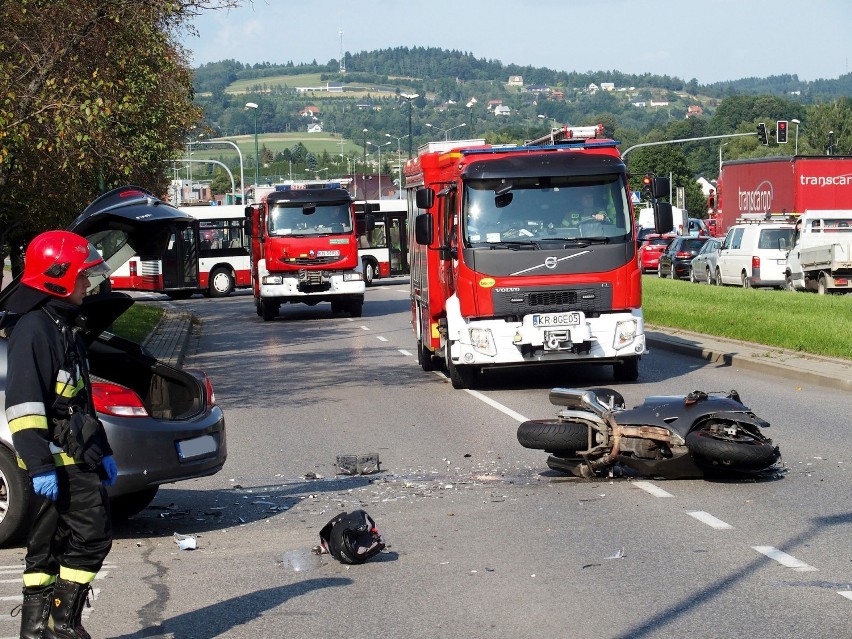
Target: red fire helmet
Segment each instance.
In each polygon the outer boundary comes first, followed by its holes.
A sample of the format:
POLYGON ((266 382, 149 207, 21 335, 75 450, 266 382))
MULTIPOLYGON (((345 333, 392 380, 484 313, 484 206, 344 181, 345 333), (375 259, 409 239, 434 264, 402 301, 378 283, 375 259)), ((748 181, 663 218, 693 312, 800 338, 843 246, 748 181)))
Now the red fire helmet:
POLYGON ((48 231, 39 235, 31 241, 26 250, 24 271, 21 280, 23 284, 57 297, 64 298, 70 296, 73 291, 76 279, 81 272, 85 272, 88 277, 105 276, 109 275, 109 268, 95 247, 83 237, 68 231, 48 231))

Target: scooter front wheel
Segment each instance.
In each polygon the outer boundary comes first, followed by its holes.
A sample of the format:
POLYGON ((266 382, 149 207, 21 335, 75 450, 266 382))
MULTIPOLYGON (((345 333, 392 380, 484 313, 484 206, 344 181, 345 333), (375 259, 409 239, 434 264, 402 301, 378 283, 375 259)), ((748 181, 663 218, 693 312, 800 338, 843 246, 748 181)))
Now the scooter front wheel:
POLYGON ((718 436, 710 431, 704 429, 691 432, 685 438, 686 445, 698 463, 704 466, 719 470, 746 471, 753 471, 766 469, 776 462, 780 456, 778 448, 772 445, 771 440, 758 438, 744 433, 738 437, 728 435, 718 436))
POLYGON ((544 450, 550 452, 557 452, 559 456, 565 456, 580 450, 586 450, 588 446, 588 427, 583 424, 555 419, 542 419, 523 422, 518 428, 517 437, 520 444, 527 448, 544 450))

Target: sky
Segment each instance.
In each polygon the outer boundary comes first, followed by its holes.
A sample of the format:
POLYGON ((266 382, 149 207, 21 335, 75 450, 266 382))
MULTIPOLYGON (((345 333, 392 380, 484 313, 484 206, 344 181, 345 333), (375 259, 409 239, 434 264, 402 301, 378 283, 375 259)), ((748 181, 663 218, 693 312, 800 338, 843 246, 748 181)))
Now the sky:
POLYGON ((848 0, 811 0, 802 4, 773 0, 713 0, 706 2, 675 0, 314 0, 310 2, 289 0, 245 0, 241 9, 206 11, 194 24, 200 35, 183 37, 182 44, 190 51, 193 66, 231 58, 243 63, 323 63, 340 58, 342 29, 342 50, 353 53, 398 47, 434 47, 470 53, 476 58, 571 72, 614 70, 630 74, 668 75, 705 84, 728 80, 786 74, 797 75, 800 80, 833 79, 848 73, 852 51, 852 2, 848 0))

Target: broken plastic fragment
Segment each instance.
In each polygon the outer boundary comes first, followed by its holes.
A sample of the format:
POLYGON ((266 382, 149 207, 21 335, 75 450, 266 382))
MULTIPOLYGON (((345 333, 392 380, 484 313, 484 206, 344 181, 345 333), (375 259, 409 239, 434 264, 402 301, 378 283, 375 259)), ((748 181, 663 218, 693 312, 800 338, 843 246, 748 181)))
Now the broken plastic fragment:
POLYGON ((610 556, 609 556, 604 559, 620 559, 624 557, 624 548, 622 547, 610 556))
POLYGON ((360 455, 338 455, 336 458, 336 465, 338 469, 338 474, 353 475, 362 475, 380 472, 380 462, 378 453, 371 453, 360 455))
POLYGON ((295 572, 302 572, 312 570, 321 567, 323 563, 321 556, 312 550, 298 549, 284 552, 282 558, 281 565, 285 568, 289 569, 295 572))
POLYGON ((173 536, 175 542, 178 544, 180 550, 195 550, 197 547, 197 539, 195 535, 182 535, 175 532, 173 536))

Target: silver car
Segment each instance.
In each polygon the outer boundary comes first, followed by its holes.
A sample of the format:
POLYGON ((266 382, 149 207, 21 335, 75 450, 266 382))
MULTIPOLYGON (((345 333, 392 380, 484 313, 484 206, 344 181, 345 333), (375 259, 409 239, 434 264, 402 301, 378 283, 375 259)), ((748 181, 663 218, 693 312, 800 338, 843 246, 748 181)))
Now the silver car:
POLYGON ((690 281, 694 283, 706 282, 708 284, 716 284, 715 277, 716 265, 721 245, 721 240, 714 238, 709 238, 704 244, 699 252, 691 261, 691 267, 689 277, 690 281))
MULTIPOLYGON (((108 489, 114 517, 128 517, 149 506, 161 484, 214 474, 222 468, 226 459, 225 423, 222 409, 216 405, 211 382, 203 373, 180 370, 155 359, 138 344, 109 333, 107 327, 134 303, 125 293, 103 292, 87 296, 82 310, 87 319, 87 337, 95 407, 105 427, 119 471, 116 484, 108 489)), ((164 251, 173 234, 193 225, 193 218, 136 187, 125 187, 106 193, 90 205, 67 229, 89 238, 113 270, 144 246, 146 251, 164 251)), ((35 499, 29 478, 18 466, 4 410, 0 412, 0 545, 14 542, 28 530, 35 499)), ((8 341, 0 338, 0 401, 4 406, 8 341)), ((18 285, 17 279, 0 292, 0 314, 5 313, 7 302, 18 285)))

